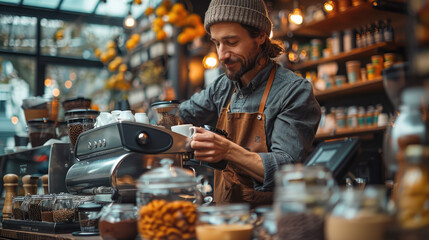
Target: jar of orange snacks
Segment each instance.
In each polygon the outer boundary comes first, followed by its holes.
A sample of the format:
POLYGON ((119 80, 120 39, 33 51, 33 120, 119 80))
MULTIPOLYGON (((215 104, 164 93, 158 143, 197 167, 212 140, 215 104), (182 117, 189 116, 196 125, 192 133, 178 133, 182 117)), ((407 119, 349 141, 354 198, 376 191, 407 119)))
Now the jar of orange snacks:
POLYGON ((191 171, 171 166, 174 160, 164 159, 161 162, 162 167, 151 170, 141 176, 138 182, 137 202, 139 209, 138 230, 142 239, 195 239, 196 207, 202 202, 203 196, 199 190, 203 176, 195 177, 191 171))

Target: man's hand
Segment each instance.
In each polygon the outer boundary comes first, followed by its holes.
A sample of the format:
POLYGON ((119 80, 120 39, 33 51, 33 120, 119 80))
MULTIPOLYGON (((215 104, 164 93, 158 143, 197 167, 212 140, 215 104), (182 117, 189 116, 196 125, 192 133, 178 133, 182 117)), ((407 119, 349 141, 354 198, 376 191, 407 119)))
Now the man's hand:
POLYGON ((230 147, 233 143, 224 137, 220 135, 214 133, 200 128, 196 128, 197 131, 192 138, 190 146, 194 151, 194 158, 197 160, 214 163, 226 158, 227 155, 230 149, 230 147))

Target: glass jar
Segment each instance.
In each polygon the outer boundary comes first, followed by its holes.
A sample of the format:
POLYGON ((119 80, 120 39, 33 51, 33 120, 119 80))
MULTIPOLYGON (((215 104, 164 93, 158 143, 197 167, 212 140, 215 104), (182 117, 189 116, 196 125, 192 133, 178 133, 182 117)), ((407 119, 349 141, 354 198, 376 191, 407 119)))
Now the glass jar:
POLYGON ((29 194, 27 194, 24 198, 23 203, 22 201, 21 206, 20 208, 22 212, 23 220, 29 220, 28 211, 29 204, 31 199, 31 195, 29 194))
POLYGON ((34 221, 41 221, 41 206, 38 204, 42 201, 43 197, 42 195, 32 195, 30 201, 28 205, 28 212, 29 220, 34 221))
POLYGON ((180 112, 179 107, 179 101, 175 100, 171 100, 173 101, 168 101, 156 102, 151 104, 151 109, 156 113, 155 115, 155 119, 156 125, 164 126, 166 129, 170 130, 172 126, 182 124, 182 122, 179 115, 180 112))
POLYGON ((144 174, 139 178, 138 183, 137 203, 140 208, 139 213, 139 231, 143 239, 168 238, 190 239, 195 238, 196 206, 200 204, 203 198, 201 193, 197 188, 202 186, 197 184, 204 178, 200 176, 196 179, 191 171, 171 166, 173 161, 169 159, 163 159, 161 162, 162 167, 150 171, 144 174), (164 231, 161 229, 170 229, 173 225, 174 230, 168 231, 164 231))
POLYGON ((250 212, 250 208, 248 204, 228 204, 230 205, 212 206, 198 207, 197 210, 198 217, 196 229, 196 233, 197 239, 202 240, 234 239, 235 240, 251 240, 253 228, 250 212))
POLYGON ((55 199, 53 195, 45 195, 47 196, 43 196, 43 197, 39 204, 41 211, 41 220, 44 222, 54 222, 53 215, 53 206, 55 199))
POLYGON ((19 220, 24 220, 24 213, 22 209, 21 208, 22 204, 24 201, 25 197, 23 196, 14 196, 12 199, 12 219, 19 220))
POLYGON ((256 220, 254 224, 254 229, 253 233, 254 239, 265 240, 274 240, 277 232, 277 228, 276 223, 275 214, 271 206, 262 206, 255 208, 254 212, 256 216, 256 220))
POLYGON ((44 118, 40 119, 35 119, 27 121, 28 131, 30 140, 32 147, 37 147, 42 145, 47 141, 50 139, 55 138, 56 133, 55 130, 55 121, 44 118))
POLYGON ((72 146, 73 149, 75 145, 79 136, 82 132, 87 131, 94 128, 95 120, 91 118, 74 118, 76 119, 71 119, 67 121, 68 130, 70 142, 72 146))
POLYGON ((403 176, 399 184, 397 206, 397 220, 401 227, 405 229, 413 229, 427 227, 429 226, 429 212, 428 208, 429 200, 429 189, 428 191, 429 181, 428 163, 429 157, 429 147, 421 145, 409 145, 406 149, 406 163, 403 176))
POLYGON ((342 240, 346 239, 351 240, 360 240, 364 239, 379 240, 383 240, 388 226, 393 225, 393 218, 389 215, 387 210, 386 191, 383 187, 367 186, 364 191, 357 189, 353 189, 349 188, 344 190, 341 195, 339 203, 335 206, 330 214, 326 217, 325 236, 325 240, 342 240))
POLYGON ((305 239, 322 240, 324 235, 324 219, 326 212, 330 205, 337 188, 331 172, 320 166, 284 165, 280 171, 276 172, 275 179, 276 183, 274 201, 274 210, 276 214, 277 224, 277 237, 280 239, 305 239))
POLYGON ((97 233, 97 235, 99 230, 98 228, 100 216, 100 211, 103 207, 99 204, 94 203, 90 202, 86 202, 78 206, 78 211, 80 227, 82 233, 97 233))
POLYGON ((94 196, 92 195, 88 195, 84 196, 80 195, 74 195, 73 198, 73 203, 75 211, 75 221, 78 222, 79 220, 79 212, 78 207, 83 204, 87 202, 93 202, 94 200, 94 196))
POLYGON ((64 120, 67 121, 71 119, 78 118, 90 118, 95 120, 99 115, 100 113, 99 111, 90 109, 75 109, 65 112, 64 116, 64 120))
POLYGON ((68 137, 68 133, 67 122, 65 121, 59 121, 57 122, 56 133, 56 137, 61 140, 64 140, 64 137, 68 137))
POLYGON ((99 222, 99 230, 101 237, 105 240, 125 240, 134 239, 137 235, 137 209, 134 205, 130 204, 115 204, 111 206, 102 207, 101 216, 99 222))
POLYGON ((53 218, 55 222, 56 223, 73 222, 75 218, 74 219, 75 210, 73 202, 73 198, 71 195, 67 194, 59 194, 61 195, 57 195, 55 201, 53 205, 53 218))
POLYGON ((62 102, 63 107, 65 111, 68 111, 74 109, 88 109, 90 106, 92 101, 89 99, 81 97, 77 97, 77 98, 66 99, 66 100, 62 102))

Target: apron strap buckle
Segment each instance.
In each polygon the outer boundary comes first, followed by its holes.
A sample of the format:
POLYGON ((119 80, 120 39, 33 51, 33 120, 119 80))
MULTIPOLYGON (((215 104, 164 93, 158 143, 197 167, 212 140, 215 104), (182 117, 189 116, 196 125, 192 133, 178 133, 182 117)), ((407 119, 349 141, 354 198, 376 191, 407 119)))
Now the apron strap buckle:
POLYGON ((262 115, 260 114, 258 114, 257 119, 260 120, 262 119, 262 115))

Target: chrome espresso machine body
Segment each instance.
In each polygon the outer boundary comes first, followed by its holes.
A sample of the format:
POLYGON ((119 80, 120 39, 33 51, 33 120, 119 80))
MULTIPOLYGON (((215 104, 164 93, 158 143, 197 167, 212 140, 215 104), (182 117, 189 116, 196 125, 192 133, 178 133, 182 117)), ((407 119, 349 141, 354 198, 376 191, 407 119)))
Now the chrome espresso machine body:
POLYGON ((67 172, 65 184, 68 191, 73 194, 103 196, 117 202, 135 202, 137 188, 136 183, 141 174, 149 170, 160 166, 160 160, 167 158, 174 160, 174 165, 180 166, 189 159, 192 154, 188 145, 190 139, 184 136, 160 127, 134 122, 120 121, 84 132, 78 137, 74 155, 77 161, 67 172))

